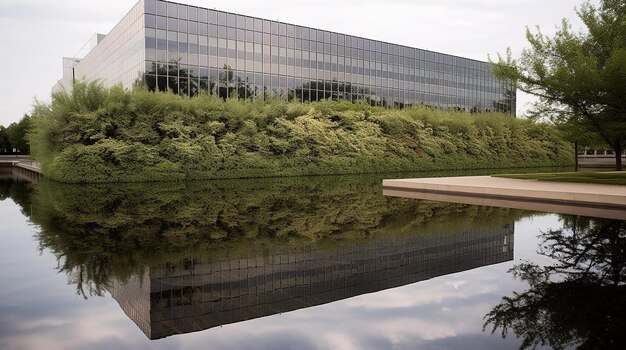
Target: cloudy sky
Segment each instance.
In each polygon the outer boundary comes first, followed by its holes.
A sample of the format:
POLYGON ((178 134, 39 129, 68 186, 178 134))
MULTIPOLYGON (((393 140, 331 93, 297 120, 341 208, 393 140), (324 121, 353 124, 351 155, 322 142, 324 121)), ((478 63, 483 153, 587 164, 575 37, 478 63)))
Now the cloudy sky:
MULTIPOLYGON (((544 33, 553 33, 563 17, 573 19, 574 27, 580 27, 573 9, 583 0, 385 0, 334 1, 328 0, 309 1, 247 0, 180 0, 186 3, 249 15, 319 28, 487 61, 488 54, 494 55, 510 47, 516 55, 526 46, 525 27, 539 25, 544 33)), ((0 57, 0 124, 7 125, 20 119, 23 114, 31 111, 34 100, 48 101, 51 88, 62 73, 61 57, 76 55, 94 32, 108 33, 137 1, 130 0, 0 0, 0 43, 3 53, 0 57)), ((518 114, 523 113, 526 97, 518 96, 518 114)))

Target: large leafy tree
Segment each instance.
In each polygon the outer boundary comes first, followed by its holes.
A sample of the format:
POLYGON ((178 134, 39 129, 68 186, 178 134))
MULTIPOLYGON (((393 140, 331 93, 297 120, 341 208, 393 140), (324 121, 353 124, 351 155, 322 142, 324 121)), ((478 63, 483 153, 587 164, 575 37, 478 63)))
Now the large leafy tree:
POLYGON ((622 170, 621 154, 626 146, 626 2, 622 0, 601 0, 597 6, 585 1, 576 12, 586 27, 586 31, 574 32, 568 21, 564 19, 559 30, 551 37, 542 34, 538 28, 535 34, 527 29, 527 38, 531 47, 522 51, 520 59, 513 59, 509 49, 505 58, 499 56, 494 68, 494 73, 501 78, 511 79, 520 90, 539 97, 531 115, 547 117, 556 123, 579 130, 579 134, 592 133, 597 135, 615 151, 617 169, 622 170))

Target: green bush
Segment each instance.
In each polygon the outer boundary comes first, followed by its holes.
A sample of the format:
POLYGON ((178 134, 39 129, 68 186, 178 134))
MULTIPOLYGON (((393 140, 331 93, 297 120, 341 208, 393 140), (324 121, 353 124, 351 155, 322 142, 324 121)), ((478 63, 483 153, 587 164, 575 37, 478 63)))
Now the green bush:
POLYGON ((32 116, 32 127, 29 136, 33 157, 41 163, 44 174, 49 178, 64 182, 124 182, 283 176, 461 169, 498 168, 569 165, 573 163, 572 147, 562 140, 553 127, 496 113, 470 114, 417 107, 396 110, 372 107, 364 103, 356 103, 325 101, 307 104, 293 103, 278 99, 260 100, 223 100, 213 96, 187 97, 138 89, 130 91, 117 87, 106 89, 94 82, 77 84, 72 93, 53 93, 51 104, 37 103, 32 116))

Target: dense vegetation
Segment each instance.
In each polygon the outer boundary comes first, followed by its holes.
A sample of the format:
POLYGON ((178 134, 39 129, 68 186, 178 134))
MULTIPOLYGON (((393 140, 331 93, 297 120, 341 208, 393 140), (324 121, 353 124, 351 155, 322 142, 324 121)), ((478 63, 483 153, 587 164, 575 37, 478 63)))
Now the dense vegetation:
POLYGON ((537 101, 531 114, 540 118, 550 119, 556 124, 565 129, 568 137, 584 146, 592 146, 601 140, 614 151, 617 170, 622 170, 622 154, 626 146, 626 57, 626 2, 622 0, 606 0, 592 1, 586 0, 576 10, 579 20, 584 26, 584 30, 574 30, 567 19, 563 19, 559 28, 553 36, 544 35, 539 29, 534 33, 528 29, 526 34, 530 47, 523 50, 519 59, 514 59, 509 49, 505 58, 500 56, 493 72, 502 79, 512 80, 516 87, 525 92, 537 96, 537 101))
POLYGON ((0 125, 0 154, 29 154, 30 150, 26 135, 30 129, 30 116, 25 114, 20 120, 19 122, 13 122, 7 127, 0 125))
POLYGON ((258 101, 224 100, 211 96, 187 97, 138 89, 127 91, 118 86, 107 90, 95 83, 76 85, 72 93, 55 93, 50 104, 36 104, 33 114, 30 141, 33 157, 41 163, 44 174, 49 178, 65 182, 120 182, 309 175, 443 169, 465 169, 564 165, 573 163, 573 152, 552 127, 495 113, 469 114, 420 108, 393 110, 361 104, 327 101, 308 104, 292 103, 280 100, 258 101))

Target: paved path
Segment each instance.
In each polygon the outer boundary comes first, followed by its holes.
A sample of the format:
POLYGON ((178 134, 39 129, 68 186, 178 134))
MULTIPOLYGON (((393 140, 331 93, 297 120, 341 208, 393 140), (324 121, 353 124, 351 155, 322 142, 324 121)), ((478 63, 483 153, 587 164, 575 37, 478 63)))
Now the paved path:
MULTIPOLYGON (((383 190, 389 195, 418 198, 416 195, 410 195, 411 192, 453 196, 484 198, 492 200, 517 201, 523 201, 531 203, 553 204, 563 206, 580 206, 598 209, 605 209, 626 213, 626 186, 616 185, 571 183, 518 179, 502 178, 486 176, 472 176, 470 177, 454 177, 383 180, 383 190)), ((487 201, 481 205, 489 205, 487 201)), ((430 195, 431 199, 436 199, 430 195)))

